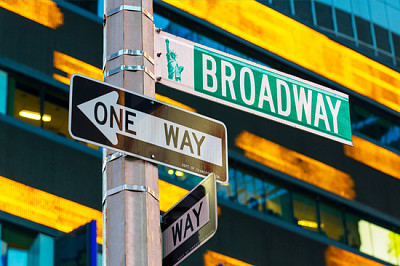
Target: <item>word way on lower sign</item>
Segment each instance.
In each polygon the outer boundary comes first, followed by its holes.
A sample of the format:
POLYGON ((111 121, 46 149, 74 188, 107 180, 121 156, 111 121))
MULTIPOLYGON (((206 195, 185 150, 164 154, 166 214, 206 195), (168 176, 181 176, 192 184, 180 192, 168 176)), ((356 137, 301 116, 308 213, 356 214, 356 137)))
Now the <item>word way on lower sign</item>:
POLYGON ((163 249, 163 266, 172 266, 178 264, 192 253, 215 234, 217 227, 217 210, 215 174, 211 174, 206 178, 174 206, 163 215, 161 224, 163 249))

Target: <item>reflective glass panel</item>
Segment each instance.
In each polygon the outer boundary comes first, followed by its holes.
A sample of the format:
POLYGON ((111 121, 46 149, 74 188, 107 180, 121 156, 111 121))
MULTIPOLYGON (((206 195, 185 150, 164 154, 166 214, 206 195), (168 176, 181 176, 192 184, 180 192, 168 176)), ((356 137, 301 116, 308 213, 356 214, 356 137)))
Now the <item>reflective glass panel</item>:
POLYGON ((68 104, 67 102, 53 96, 47 95, 46 94, 44 104, 44 112, 43 119, 45 123, 43 123, 43 127, 48 130, 53 132, 59 135, 70 138, 68 131, 68 104))
MULTIPOLYGON (((359 216, 348 213, 345 213, 346 227, 347 239, 348 245, 355 248, 360 249, 361 243, 360 235, 359 230, 359 222, 361 219, 359 216)), ((364 241, 366 241, 365 238, 364 241)))
POLYGON ((236 197, 236 183, 235 172, 237 171, 236 169, 231 167, 230 169, 229 167, 229 180, 228 184, 217 184, 217 194, 219 198, 227 199, 228 200, 235 201, 236 197))
POLYGON ((394 118, 387 116, 384 117, 375 112, 374 113, 362 106, 357 104, 353 104, 352 109, 352 130, 374 139, 380 143, 394 148, 400 150, 400 125, 398 121, 394 118))
POLYGON ((313 22, 312 10, 311 5, 311 1, 309 0, 304 0, 302 1, 294 1, 294 7, 296 16, 297 16, 312 24, 313 22))
POLYGON ((320 202, 319 205, 321 225, 321 233, 332 239, 343 242, 345 242, 345 236, 343 220, 342 213, 339 207, 330 205, 330 204, 324 202, 320 202))
POLYGON ((374 30, 376 38, 376 43, 378 48, 386 51, 390 53, 391 51, 389 40, 389 34, 387 30, 377 25, 374 25, 374 30))
POLYGON ((363 42, 369 44, 373 44, 372 40, 372 36, 371 31, 370 22, 362 18, 355 16, 356 27, 357 31, 358 39, 363 42))
POLYGON ((269 214, 282 219, 286 221, 291 222, 292 221, 291 200, 290 192, 282 186, 275 184, 269 181, 265 184, 266 189, 265 194, 265 211, 269 214))
POLYGON ((257 210, 262 211, 263 184, 261 180, 248 173, 240 171, 235 171, 235 175, 237 190, 237 197, 239 202, 249 208, 257 210))
POLYGON ((375 257, 391 263, 393 264, 397 264, 397 259, 390 251, 391 248, 394 243, 392 243, 392 239, 389 238, 391 231, 388 230, 380 226, 376 225, 372 223, 369 223, 370 229, 370 233, 372 241, 373 255, 375 257))
POLYGON ((8 80, 8 76, 6 72, 0 70, 0 114, 6 114, 7 109, 7 98, 8 80))
POLYGON ((334 29, 332 15, 332 9, 330 6, 317 2, 315 2, 314 5, 315 5, 315 9, 317 21, 317 25, 328 29, 333 30, 334 29))
POLYGON ((343 11, 339 9, 336 9, 335 12, 336 16, 336 20, 338 32, 339 32, 348 36, 354 37, 354 33, 353 28, 351 15, 347 12, 343 11))
POLYGON ((16 85, 14 99, 14 111, 13 116, 18 119, 33 125, 40 127, 41 123, 40 96, 40 91, 33 88, 24 84, 17 82, 16 85))
POLYGON ((306 229, 314 232, 318 232, 318 227, 316 211, 316 203, 314 198, 301 194, 297 193, 293 193, 293 208, 294 220, 296 224, 306 229))
POLYGON ((272 0, 272 5, 275 7, 280 11, 284 12, 288 14, 291 14, 291 5, 290 0, 272 0))

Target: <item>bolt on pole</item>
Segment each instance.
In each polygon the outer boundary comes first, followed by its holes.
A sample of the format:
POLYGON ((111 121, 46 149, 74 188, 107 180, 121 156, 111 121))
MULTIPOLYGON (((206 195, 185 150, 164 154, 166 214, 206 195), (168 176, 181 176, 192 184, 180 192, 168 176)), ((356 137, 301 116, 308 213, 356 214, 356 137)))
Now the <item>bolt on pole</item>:
MULTIPOLYGON (((103 265, 115 266, 124 265, 162 265, 161 251, 160 214, 159 201, 149 193, 125 189, 134 185, 146 187, 154 191, 155 195, 159 195, 158 180, 158 168, 155 164, 127 156, 112 156, 116 151, 108 150, 104 153, 103 158, 106 162, 106 167, 103 171, 103 195, 107 195, 103 208, 103 265), (111 190, 119 192, 114 194, 106 193, 111 190)), ((104 53, 103 58, 104 70, 104 82, 151 97, 155 97, 154 64, 154 41, 153 0, 105 0, 104 18, 104 53)))

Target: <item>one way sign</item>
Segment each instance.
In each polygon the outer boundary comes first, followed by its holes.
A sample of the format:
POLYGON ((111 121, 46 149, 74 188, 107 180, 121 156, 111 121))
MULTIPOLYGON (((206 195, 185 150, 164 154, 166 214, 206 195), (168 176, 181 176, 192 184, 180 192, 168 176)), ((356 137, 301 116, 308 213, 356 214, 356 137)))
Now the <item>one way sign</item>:
POLYGON ((217 209, 216 186, 215 174, 211 174, 206 178, 168 211, 163 216, 163 221, 161 225, 163 249, 163 266, 172 266, 176 265, 186 258, 214 235, 217 229, 217 209))
POLYGON ((69 132, 72 137, 79 140, 126 153, 139 158, 185 171, 204 177, 214 172, 218 181, 225 184, 228 180, 227 165, 226 127, 223 123, 155 100, 142 95, 79 75, 73 75, 71 79, 69 110, 69 132))

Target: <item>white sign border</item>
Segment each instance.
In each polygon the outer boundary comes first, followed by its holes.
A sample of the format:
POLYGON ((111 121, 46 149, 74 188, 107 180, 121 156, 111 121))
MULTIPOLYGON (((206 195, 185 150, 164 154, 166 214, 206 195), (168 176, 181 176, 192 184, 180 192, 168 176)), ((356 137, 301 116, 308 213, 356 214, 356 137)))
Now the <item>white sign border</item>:
MULTIPOLYGON (((228 158, 228 148, 227 129, 224 123, 209 117, 204 116, 200 114, 192 112, 176 106, 163 102, 147 96, 112 85, 105 82, 101 81, 76 73, 71 76, 70 90, 69 95, 69 112, 72 112, 73 77, 77 76, 94 81, 94 82, 101 83, 107 86, 133 94, 161 104, 169 106, 173 108, 178 109, 187 113, 207 119, 222 125, 225 130, 225 148, 226 154, 225 163, 226 181, 222 182, 217 179, 217 182, 221 184, 227 184, 229 181, 228 158)), ((135 154, 119 149, 107 146, 103 144, 92 141, 78 137, 72 134, 71 125, 71 116, 69 113, 68 120, 68 129, 69 133, 74 139, 79 140, 83 142, 89 143, 96 146, 100 146, 106 149, 109 149, 137 158, 157 164, 161 164, 161 165, 175 169, 204 178, 206 178, 206 176, 200 174, 181 167, 176 166, 161 162, 151 158, 142 156, 135 154)))
MULTIPOLYGON (((164 78, 163 78, 158 82, 172 88, 215 102, 252 114, 262 117, 296 128, 345 144, 350 146, 354 146, 352 142, 336 136, 326 133, 277 117, 233 103, 196 91, 192 87, 164 78)), ((196 46, 209 51, 253 66, 259 68, 281 75, 288 79, 294 80, 317 88, 308 88, 315 90, 320 90, 325 93, 332 94, 348 101, 350 97, 346 94, 307 80, 261 65, 243 58, 228 54, 210 47, 205 46, 182 38, 165 32, 159 32, 155 31, 155 39, 173 39, 174 41, 183 45, 192 47, 196 46)), ((155 73, 157 78, 160 78, 160 73, 162 73, 160 69, 161 66, 156 59, 155 73)), ((155 49, 159 46, 155 45, 155 49)), ((156 51, 157 53, 162 51, 156 51)))
MULTIPOLYGON (((193 249, 183 257, 175 264, 172 266, 175 266, 185 259, 201 246, 214 236, 218 228, 218 213, 217 194, 217 187, 214 180, 215 187, 214 192, 215 190, 215 200, 216 204, 215 209, 215 224, 216 224, 214 232, 211 234, 201 243, 194 249, 193 249)), ((211 173, 188 193, 189 194, 202 184, 207 181, 207 179, 212 177, 215 181, 216 180, 215 175, 214 173, 211 173)), ((181 200, 180 200, 172 207, 166 212, 165 212, 163 216, 167 214, 185 198, 184 196, 181 200)))

